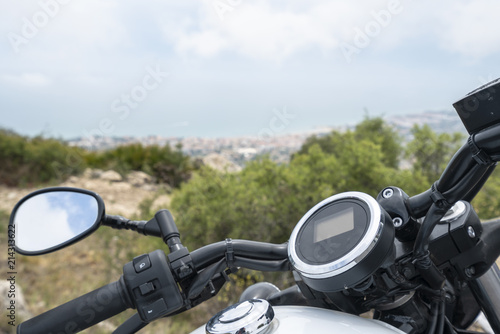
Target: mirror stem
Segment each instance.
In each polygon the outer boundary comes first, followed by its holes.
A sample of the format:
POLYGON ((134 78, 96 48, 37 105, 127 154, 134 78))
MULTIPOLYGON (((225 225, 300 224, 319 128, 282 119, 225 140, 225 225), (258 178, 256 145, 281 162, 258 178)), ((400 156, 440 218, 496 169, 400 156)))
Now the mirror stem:
POLYGON ((140 233, 145 234, 144 232, 147 221, 133 221, 119 215, 105 215, 102 222, 103 225, 109 226, 115 229, 124 229, 129 230, 136 231, 140 233))

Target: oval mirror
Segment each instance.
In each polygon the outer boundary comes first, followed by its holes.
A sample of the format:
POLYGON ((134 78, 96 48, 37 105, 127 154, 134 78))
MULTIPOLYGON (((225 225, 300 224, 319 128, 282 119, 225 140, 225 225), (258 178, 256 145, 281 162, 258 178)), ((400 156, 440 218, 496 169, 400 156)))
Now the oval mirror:
POLYGON ((98 228, 104 213, 104 204, 100 196, 95 193, 83 189, 71 188, 46 188, 27 195, 14 208, 9 221, 15 232, 15 244, 17 252, 27 255, 37 255, 51 252, 75 242, 90 234, 98 228))

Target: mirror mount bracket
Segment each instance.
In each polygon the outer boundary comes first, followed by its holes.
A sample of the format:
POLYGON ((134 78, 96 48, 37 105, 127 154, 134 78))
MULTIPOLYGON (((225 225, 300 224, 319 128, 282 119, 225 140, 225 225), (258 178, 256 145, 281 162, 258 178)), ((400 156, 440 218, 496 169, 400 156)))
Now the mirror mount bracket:
POLYGON ((148 221, 136 221, 130 220, 122 216, 118 215, 105 215, 102 221, 102 225, 110 227, 114 229, 135 231, 141 234, 148 236, 162 237, 162 235, 158 223, 155 218, 148 221))
POLYGON ((164 209, 157 212, 154 218, 161 233, 161 237, 168 246, 170 251, 168 258, 171 268, 177 280, 185 290, 187 283, 190 282, 190 278, 194 276, 196 272, 191 256, 187 248, 181 244, 180 234, 170 211, 164 209))
POLYGON ((105 215, 102 221, 102 225, 108 226, 114 229, 122 229, 136 231, 145 235, 144 231, 147 221, 136 221, 130 220, 122 216, 118 215, 105 215))

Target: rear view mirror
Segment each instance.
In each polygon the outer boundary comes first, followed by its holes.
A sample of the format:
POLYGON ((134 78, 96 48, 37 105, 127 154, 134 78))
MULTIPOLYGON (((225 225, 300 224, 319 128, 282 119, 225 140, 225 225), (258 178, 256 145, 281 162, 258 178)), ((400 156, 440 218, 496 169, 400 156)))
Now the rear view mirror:
POLYGON ((47 188, 31 193, 19 201, 12 211, 9 231, 15 231, 15 241, 16 251, 25 255, 37 255, 52 252, 75 242, 87 236, 98 228, 104 215, 104 204, 100 196, 95 193, 82 189, 57 187, 59 188, 47 188))

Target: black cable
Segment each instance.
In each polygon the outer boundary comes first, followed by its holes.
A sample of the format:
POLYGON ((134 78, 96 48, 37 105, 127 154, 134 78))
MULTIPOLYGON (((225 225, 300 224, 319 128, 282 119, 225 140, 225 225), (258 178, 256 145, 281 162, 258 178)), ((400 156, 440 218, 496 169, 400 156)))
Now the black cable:
POLYGON ((425 281, 434 289, 441 289, 445 281, 445 277, 436 267, 430 258, 429 247, 429 238, 435 226, 447 212, 451 206, 442 202, 441 204, 435 203, 432 204, 418 233, 415 241, 413 253, 414 264, 425 281))
POLYGON ((261 260, 251 259, 244 257, 239 257, 237 255, 234 259, 235 266, 253 270, 274 272, 277 271, 290 271, 288 259, 276 260, 271 261, 269 260, 261 260))
POLYGON ((436 326, 437 328, 438 316, 438 311, 439 313, 438 306, 438 302, 433 302, 431 308, 432 318, 430 323, 428 327, 427 334, 435 334, 436 326))
MULTIPOLYGON (((476 164, 468 173, 464 175, 462 179, 450 189, 444 191, 443 195, 449 203, 454 203, 466 197, 469 193, 475 189, 477 184, 484 184, 485 181, 484 176, 489 176, 492 171, 490 171, 492 165, 482 165, 476 164)), ((438 180, 439 188, 441 188, 440 182, 438 180)))
POLYGON ((441 206, 433 202, 422 224, 415 240, 413 256, 417 259, 424 256, 428 253, 429 245, 429 238, 436 224, 442 219, 452 205, 441 206))
MULTIPOLYGON (((497 144, 500 140, 500 125, 496 125, 480 132, 470 137, 468 143, 464 144, 455 154, 449 162, 437 183, 439 189, 444 193, 460 184, 467 188, 464 193, 461 189, 461 195, 456 200, 464 199, 470 201, 477 193, 484 184, 494 168, 495 162, 500 160, 500 151, 497 144), (479 164, 484 168, 480 175, 479 179, 469 184, 464 179, 476 176, 473 171, 479 164), (479 163, 477 157, 478 151, 489 157, 488 162, 484 161, 479 163)), ((422 218, 433 203, 429 196, 433 193, 429 190, 425 192, 409 198, 406 203, 409 213, 415 218, 422 218)))
MULTIPOLYGON (((230 245, 234 256, 243 257, 249 259, 269 261, 280 261, 288 258, 288 243, 279 244, 275 244, 244 240, 232 239, 230 245)), ((228 250, 228 243, 225 241, 221 241, 200 248, 191 252, 191 257, 196 269, 201 270, 225 257, 228 250)))
POLYGON ((200 294, 213 277, 228 267, 240 267, 262 271, 289 271, 289 265, 287 248, 287 244, 280 245, 242 240, 234 240, 226 239, 226 241, 220 242, 203 247, 190 253, 196 269, 201 271, 192 282, 189 288, 188 298, 192 299, 200 294))
POLYGON ((213 264, 204 270, 198 275, 195 278, 189 287, 188 298, 191 299, 199 295, 203 291, 205 287, 210 281, 215 274, 222 272, 226 268, 226 264, 224 259, 220 259, 217 263, 213 264))
POLYGON ((445 321, 446 316, 445 313, 445 302, 443 301, 442 300, 440 304, 439 315, 438 329, 437 333, 439 334, 443 334, 445 321))
POLYGON ((446 334, 457 334, 457 332, 454 327, 451 323, 448 318, 445 317, 445 324, 448 330, 446 334))
POLYGON ((450 189, 448 189, 444 192, 440 191, 441 187, 441 179, 434 184, 430 196, 433 202, 428 211, 415 240, 413 255, 415 265, 427 283, 434 289, 440 289, 445 280, 444 276, 438 270, 430 258, 429 253, 429 239, 432 232, 437 223, 441 220, 454 203, 467 196, 472 190, 476 189, 476 185, 484 183, 484 177, 491 175, 491 165, 482 165, 476 164, 450 189))
POLYGON ((439 185, 441 189, 445 190, 450 189, 459 182, 460 182, 464 175, 468 174, 471 169, 478 163, 473 159, 471 150, 469 144, 465 143, 455 154, 451 159, 442 174, 439 180, 439 185))

